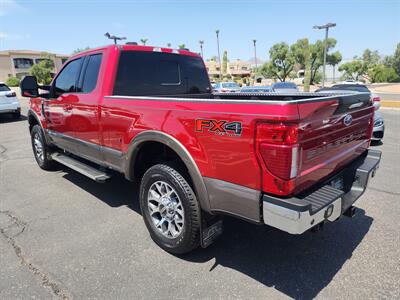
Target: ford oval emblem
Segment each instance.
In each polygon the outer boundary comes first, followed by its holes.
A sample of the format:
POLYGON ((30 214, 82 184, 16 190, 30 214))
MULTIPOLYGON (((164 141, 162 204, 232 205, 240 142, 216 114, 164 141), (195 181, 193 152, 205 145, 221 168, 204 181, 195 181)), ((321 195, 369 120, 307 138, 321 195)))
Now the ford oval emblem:
POLYGON ((349 126, 352 122, 352 116, 348 114, 348 115, 345 116, 343 122, 345 126, 349 126))

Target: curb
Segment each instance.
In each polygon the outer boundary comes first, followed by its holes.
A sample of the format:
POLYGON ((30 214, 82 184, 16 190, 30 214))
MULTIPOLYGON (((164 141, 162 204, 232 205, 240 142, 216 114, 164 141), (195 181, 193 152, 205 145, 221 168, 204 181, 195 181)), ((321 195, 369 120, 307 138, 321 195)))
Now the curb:
POLYGON ((400 101, 385 100, 381 100, 381 106, 385 107, 400 108, 400 101))

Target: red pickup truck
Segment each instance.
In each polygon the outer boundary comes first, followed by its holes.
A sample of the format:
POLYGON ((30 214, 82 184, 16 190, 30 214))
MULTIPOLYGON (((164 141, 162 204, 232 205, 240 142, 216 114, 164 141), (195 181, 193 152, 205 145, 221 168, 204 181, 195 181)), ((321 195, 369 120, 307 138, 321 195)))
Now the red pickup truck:
POLYGON ((184 253, 192 250, 200 244, 205 247, 222 232, 222 215, 228 214, 259 224, 266 224, 293 234, 300 234, 312 228, 317 228, 327 221, 335 221, 343 215, 352 216, 355 209, 352 205, 363 193, 379 165, 381 152, 368 149, 373 127, 373 106, 369 94, 330 94, 300 93, 288 94, 266 93, 229 93, 213 94, 204 63, 197 54, 185 50, 133 45, 112 45, 82 52, 69 58, 50 86, 38 86, 36 79, 29 75, 21 81, 21 94, 31 97, 28 117, 34 155, 41 169, 49 169, 57 161, 99 182, 105 181, 116 172, 123 173, 127 179, 140 181, 140 202, 143 218, 153 240, 163 248, 172 253, 184 253), (39 95, 39 89, 48 91, 39 95))

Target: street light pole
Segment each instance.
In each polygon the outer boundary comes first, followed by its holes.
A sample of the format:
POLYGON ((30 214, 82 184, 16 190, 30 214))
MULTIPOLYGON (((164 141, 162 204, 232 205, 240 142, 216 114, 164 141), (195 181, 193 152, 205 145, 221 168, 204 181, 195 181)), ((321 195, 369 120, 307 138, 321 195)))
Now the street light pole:
POLYGON ((255 39, 253 39, 254 51, 255 67, 254 73, 253 86, 254 86, 256 79, 256 74, 258 66, 257 61, 256 43, 258 41, 255 39))
POLYGON ((324 48, 323 67, 322 88, 323 87, 325 86, 325 82, 326 76, 325 77, 326 71, 326 64, 327 48, 328 32, 330 27, 335 27, 336 25, 336 23, 327 23, 327 24, 319 26, 318 25, 314 26, 313 25, 313 29, 325 29, 325 35, 324 48))
POLYGON ((204 41, 202 40, 199 41, 201 52, 201 56, 204 60, 203 53, 203 47, 204 41))
POLYGON ((220 52, 219 41, 219 32, 221 31, 217 30, 214 32, 216 32, 217 42, 218 53, 219 65, 219 71, 220 79, 222 82, 222 75, 221 60, 220 52))

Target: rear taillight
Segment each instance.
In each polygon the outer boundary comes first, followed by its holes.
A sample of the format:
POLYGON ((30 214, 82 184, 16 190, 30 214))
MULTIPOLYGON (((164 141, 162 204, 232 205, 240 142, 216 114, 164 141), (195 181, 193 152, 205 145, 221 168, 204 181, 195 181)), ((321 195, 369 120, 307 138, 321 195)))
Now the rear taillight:
MULTIPOLYGON (((281 193, 290 192, 285 189, 290 187, 287 182, 297 177, 299 166, 299 148, 298 141, 299 131, 297 125, 288 125, 280 123, 262 123, 257 125, 257 135, 256 137, 257 151, 260 161, 262 161, 264 169, 275 177, 274 183, 281 193)), ((264 192, 268 187, 263 187, 264 192)))
POLYGON ((16 92, 12 92, 7 94, 6 93, 6 97, 16 97, 16 92))
POLYGON ((380 102, 381 101, 380 97, 375 97, 371 100, 374 102, 380 102))

